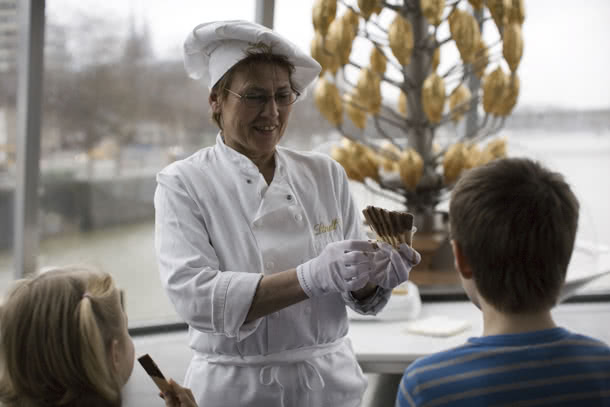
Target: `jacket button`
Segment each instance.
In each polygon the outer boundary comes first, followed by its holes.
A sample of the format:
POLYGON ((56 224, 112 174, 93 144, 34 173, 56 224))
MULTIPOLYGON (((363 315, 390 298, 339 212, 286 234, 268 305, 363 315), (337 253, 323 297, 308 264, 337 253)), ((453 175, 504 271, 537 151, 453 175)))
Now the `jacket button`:
POLYGON ((296 221, 300 222, 301 220, 302 222, 302 215, 300 214, 296 214, 294 217, 296 221))
POLYGON ((274 268, 274 263, 272 261, 268 261, 266 264, 266 268, 269 272, 270 271, 274 268))

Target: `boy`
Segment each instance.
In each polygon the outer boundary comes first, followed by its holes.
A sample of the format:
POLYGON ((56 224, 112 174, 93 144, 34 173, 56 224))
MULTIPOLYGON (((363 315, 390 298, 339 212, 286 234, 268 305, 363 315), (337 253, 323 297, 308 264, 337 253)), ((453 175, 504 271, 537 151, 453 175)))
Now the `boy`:
POLYGON ((610 348, 604 343, 556 326, 550 312, 557 300, 573 250, 580 204, 563 177, 528 159, 501 159, 471 170, 463 175, 453 190, 450 205, 450 220, 455 266, 468 297, 483 313, 483 336, 469 339, 465 345, 417 360, 405 370, 398 392, 396 406, 528 406, 539 405, 610 406, 610 348))

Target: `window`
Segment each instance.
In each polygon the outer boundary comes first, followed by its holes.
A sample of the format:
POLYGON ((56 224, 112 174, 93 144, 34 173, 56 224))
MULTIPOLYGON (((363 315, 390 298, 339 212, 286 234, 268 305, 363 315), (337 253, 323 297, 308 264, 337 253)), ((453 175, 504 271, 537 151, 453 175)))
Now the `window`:
MULTIPOLYGON (((212 7, 206 2, 191 0, 181 2, 179 7, 167 1, 126 2, 116 1, 102 3, 92 0, 48 0, 46 17, 43 112, 41 141, 39 223, 41 239, 38 262, 39 267, 72 263, 88 263, 112 273, 125 292, 131 325, 157 324, 178 319, 159 282, 153 242, 153 196, 156 172, 172 161, 214 142, 217 130, 210 120, 206 88, 185 76, 181 58, 181 45, 188 30, 207 19, 253 19, 255 2, 225 1, 212 7)), ((610 172, 610 83, 606 73, 610 68, 610 61, 602 49, 591 50, 581 44, 598 44, 594 38, 610 38, 610 32, 602 17, 610 13, 608 2, 598 0, 586 6, 565 0, 559 8, 555 1, 529 1, 525 26, 525 52, 520 70, 522 90, 518 108, 503 132, 509 138, 509 153, 534 156, 567 175, 583 205, 579 237, 585 249, 596 249, 610 246, 610 196, 605 179, 610 172), (582 29, 563 30, 558 27, 579 25, 582 29), (571 20, 574 15, 588 16, 580 20, 571 20), (556 33, 551 41, 547 32, 556 33)), ((14 58, 0 58, 0 229, 12 230, 16 125, 15 104, 16 71, 14 58)), ((316 110, 310 90, 296 103, 283 144, 306 151, 335 143, 340 138, 316 110)), ((275 1, 275 28, 307 51, 313 34, 310 15, 313 2, 275 1)), ((0 295, 14 277, 10 233, 0 234, 0 295)), ((355 183, 353 192, 359 205, 363 207, 380 199, 355 183)), ((587 292, 610 293, 610 277, 593 282, 587 292)), ((16 1, 0 1, 0 11, 13 9, 16 1)), ((0 24, 11 23, 9 14, 2 13, 0 24)), ((607 253, 598 259, 610 269, 607 253)))
MULTIPOLYGON (((206 87, 186 77, 182 61, 181 47, 187 31, 206 18, 228 19, 233 18, 254 19, 254 2, 246 6, 240 1, 229 1, 225 7, 216 11, 200 1, 185 1, 180 9, 165 1, 140 3, 117 1, 102 5, 97 1, 48 0, 46 9, 43 114, 41 135, 39 223, 40 241, 38 267, 76 263, 90 264, 111 273, 125 292, 131 327, 175 321, 177 317, 160 284, 154 249, 154 217, 153 198, 156 172, 172 161, 214 142, 217 131, 209 117, 206 87)), ((3 222, 10 222, 12 216, 14 167, 16 75, 10 78, 0 74, 0 174, 2 181, 0 213, 3 222)), ((15 275, 11 247, 12 233, 3 233, 0 249, 0 295, 15 275)), ((12 226, 1 224, 3 230, 12 230, 12 226)))

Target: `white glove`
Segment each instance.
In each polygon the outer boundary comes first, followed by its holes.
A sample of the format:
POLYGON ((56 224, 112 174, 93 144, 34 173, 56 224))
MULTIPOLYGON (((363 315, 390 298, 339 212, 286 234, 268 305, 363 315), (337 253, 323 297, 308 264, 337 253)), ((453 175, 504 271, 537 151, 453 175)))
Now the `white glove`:
POLYGON ((347 240, 329 243, 318 256, 298 266, 296 270, 299 282, 305 293, 310 297, 324 295, 335 292, 355 291, 365 286, 374 270, 373 261, 375 248, 369 241, 347 240))
POLYGON ((379 241, 376 243, 379 247, 373 259, 375 271, 371 281, 384 288, 391 289, 408 280, 410 269, 420 262, 421 258, 419 253, 406 244, 401 244, 397 250, 387 243, 379 241))

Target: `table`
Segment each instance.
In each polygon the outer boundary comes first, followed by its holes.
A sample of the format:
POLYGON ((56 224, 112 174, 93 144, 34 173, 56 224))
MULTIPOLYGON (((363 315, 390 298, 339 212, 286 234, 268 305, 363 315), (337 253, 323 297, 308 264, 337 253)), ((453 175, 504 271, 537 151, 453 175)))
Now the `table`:
MULTIPOLYGON (((363 399, 362 406, 389 407, 394 405, 397 390, 405 368, 417 358, 425 356, 461 345, 470 337, 482 335, 482 314, 473 304, 467 301, 459 302, 424 302, 420 318, 437 315, 467 320, 471 325, 468 329, 457 335, 442 338, 410 334, 406 331, 407 321, 359 320, 350 320, 350 331, 348 335, 351 340, 358 361, 363 371, 367 374, 369 383, 363 399)), ((591 336, 610 344, 610 302, 600 302, 598 303, 563 304, 556 307, 552 313, 557 324, 575 332, 591 336)))
MULTIPOLYGON (((416 358, 461 345, 471 336, 481 335, 482 329, 482 317, 477 308, 467 301, 459 302, 424 302, 421 316, 442 315, 469 320, 471 327, 461 334, 445 338, 438 338, 408 334, 405 330, 407 321, 386 322, 381 320, 357 321, 350 321, 350 331, 348 335, 352 342, 358 361, 369 378, 369 386, 364 397, 363 406, 393 406, 397 385, 405 368, 416 358)), ((193 353, 188 346, 188 336, 186 330, 172 333, 134 337, 137 357, 149 352, 164 373, 169 377, 182 381, 193 353)), ((596 337, 610 344, 610 302, 566 304, 558 305, 553 313, 557 323, 576 332, 596 337)), ((142 369, 137 365, 123 393, 123 406, 160 405, 155 386, 142 369)))
MULTIPOLYGON (((350 330, 348 336, 351 340, 357 359, 365 373, 402 374, 405 368, 417 358, 458 346, 464 343, 469 337, 482 335, 482 314, 472 303, 465 301, 447 302, 424 303, 420 317, 439 315, 468 320, 470 328, 460 334, 442 338, 410 334, 406 331, 407 321, 386 321, 380 320, 350 321, 350 330)), ((591 336, 610 344, 610 302, 601 302, 597 303, 580 303, 560 304, 551 312, 557 324, 575 332, 591 336)))

